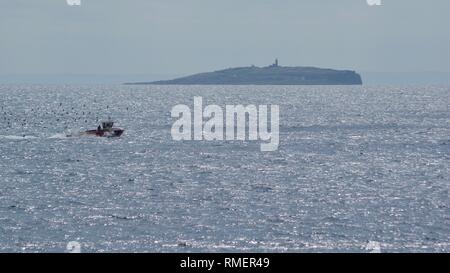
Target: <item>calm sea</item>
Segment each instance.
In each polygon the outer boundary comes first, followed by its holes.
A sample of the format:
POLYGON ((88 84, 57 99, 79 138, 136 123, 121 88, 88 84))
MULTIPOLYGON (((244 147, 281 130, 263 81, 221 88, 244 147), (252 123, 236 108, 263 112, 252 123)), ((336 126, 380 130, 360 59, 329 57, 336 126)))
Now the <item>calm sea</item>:
POLYGON ((78 242, 83 252, 141 251, 158 252, 241 252, 309 252, 322 251, 343 252, 352 251, 369 252, 374 244, 384 252, 450 252, 450 88, 434 86, 423 87, 255 86, 144 86, 54 85, 0 85, 0 252, 63 252, 70 241, 78 242), (171 108, 178 104, 192 105, 194 96, 202 96, 205 104, 280 105, 280 144, 277 152, 260 152, 260 141, 187 141, 181 142, 173 141, 170 132, 174 120, 170 115, 171 108), (121 138, 66 137, 67 133, 97 128, 98 122, 111 116, 126 131, 121 138))

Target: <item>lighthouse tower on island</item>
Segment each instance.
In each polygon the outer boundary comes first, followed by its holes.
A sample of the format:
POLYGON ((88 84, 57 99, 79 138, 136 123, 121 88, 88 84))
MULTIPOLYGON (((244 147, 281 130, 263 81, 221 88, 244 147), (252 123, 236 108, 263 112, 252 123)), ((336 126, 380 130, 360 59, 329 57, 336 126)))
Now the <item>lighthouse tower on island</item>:
POLYGON ((278 59, 275 59, 275 62, 271 65, 268 67, 279 67, 279 64, 278 59))

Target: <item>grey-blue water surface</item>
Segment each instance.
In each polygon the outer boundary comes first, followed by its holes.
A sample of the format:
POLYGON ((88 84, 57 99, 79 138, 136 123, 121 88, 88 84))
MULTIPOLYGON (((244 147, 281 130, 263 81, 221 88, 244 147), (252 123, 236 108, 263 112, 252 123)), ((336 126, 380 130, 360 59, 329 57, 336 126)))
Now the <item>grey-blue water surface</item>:
POLYGON ((379 242, 382 252, 450 252, 450 88, 434 86, 425 87, 253 86, 145 86, 55 85, 0 85, 0 252, 64 252, 69 241, 78 241, 83 252, 242 252, 366 252, 368 241, 379 242), (179 103, 193 105, 193 96, 202 96, 205 104, 276 104, 280 106, 280 146, 277 152, 260 152, 260 142, 222 141, 173 141, 169 132, 174 120, 170 115, 171 108, 179 103), (110 116, 126 130, 122 138, 64 137, 67 133, 97 127, 98 121, 110 116))

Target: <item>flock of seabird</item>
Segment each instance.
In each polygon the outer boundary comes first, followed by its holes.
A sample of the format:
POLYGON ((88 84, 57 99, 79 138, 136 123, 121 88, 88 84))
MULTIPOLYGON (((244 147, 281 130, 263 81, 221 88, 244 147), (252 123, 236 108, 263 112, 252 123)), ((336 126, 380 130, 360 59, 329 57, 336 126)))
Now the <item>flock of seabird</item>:
MULTIPOLYGON (((59 103, 56 109, 47 109, 44 107, 37 107, 26 110, 23 115, 18 115, 12 111, 7 109, 3 106, 0 106, 0 112, 1 116, 0 120, 4 129, 8 130, 14 128, 20 127, 25 128, 31 125, 36 128, 36 122, 44 128, 48 128, 49 126, 53 126, 52 122, 56 121, 57 126, 63 125, 65 129, 69 129, 69 124, 72 126, 81 122, 85 124, 95 121, 96 124, 89 124, 93 126, 97 124, 100 120, 98 110, 95 116, 92 110, 87 109, 86 104, 83 104, 81 108, 79 108, 64 106, 63 103, 59 103), (48 116, 55 117, 49 120, 48 116)), ((106 110, 109 110, 109 105, 106 105, 106 110)), ((129 107, 126 107, 126 111, 128 111, 129 107)))

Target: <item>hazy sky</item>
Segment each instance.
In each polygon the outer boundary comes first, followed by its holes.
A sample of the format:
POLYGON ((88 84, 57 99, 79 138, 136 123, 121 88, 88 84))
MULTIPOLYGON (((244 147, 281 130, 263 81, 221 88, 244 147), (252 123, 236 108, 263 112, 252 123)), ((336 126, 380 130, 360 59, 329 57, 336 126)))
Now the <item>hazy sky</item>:
POLYGON ((450 0, 383 0, 383 6, 371 7, 363 0, 82 0, 81 7, 69 7, 64 0, 0 0, 0 74, 44 73, 75 73, 128 74, 141 73, 164 74, 186 74, 254 64, 259 66, 268 65, 277 56, 282 65, 309 65, 323 67, 354 69, 360 71, 406 71, 410 72, 433 71, 450 72, 450 0))

